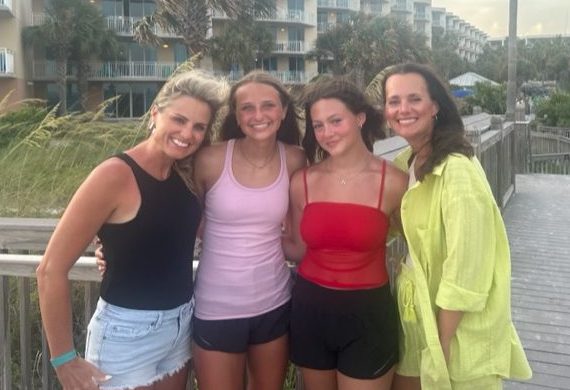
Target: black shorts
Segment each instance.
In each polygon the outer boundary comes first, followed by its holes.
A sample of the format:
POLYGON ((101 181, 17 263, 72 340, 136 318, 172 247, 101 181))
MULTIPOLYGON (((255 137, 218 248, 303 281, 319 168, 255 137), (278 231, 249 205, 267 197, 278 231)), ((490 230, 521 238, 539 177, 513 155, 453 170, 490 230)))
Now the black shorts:
POLYGON ((192 327, 192 336, 195 343, 204 349, 233 353, 242 353, 246 352, 249 345, 268 343, 286 334, 289 329, 290 307, 290 302, 287 303, 266 313, 254 317, 223 320, 203 320, 193 316, 192 327))
POLYGON ((377 288, 360 290, 339 290, 322 287, 298 276, 293 291, 290 332, 290 347, 291 361, 301 367, 322 370, 330 370, 335 369, 347 376, 359 379, 372 379, 380 377, 390 370, 398 361, 398 323, 396 306, 388 285, 377 288))

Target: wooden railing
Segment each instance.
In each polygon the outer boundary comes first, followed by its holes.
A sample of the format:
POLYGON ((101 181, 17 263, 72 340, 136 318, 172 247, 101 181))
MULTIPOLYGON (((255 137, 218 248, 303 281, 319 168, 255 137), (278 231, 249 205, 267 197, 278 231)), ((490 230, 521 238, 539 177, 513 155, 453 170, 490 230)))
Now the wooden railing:
MULTIPOLYGON (((0 219, 0 389, 45 390, 58 389, 59 385, 49 364, 49 352, 42 332, 35 283, 35 271, 46 243, 57 221, 53 219, 0 219)), ((528 159, 524 155, 526 149, 524 141, 528 138, 528 126, 524 123, 503 123, 487 115, 465 119, 469 134, 488 177, 498 203, 503 208, 514 190, 516 172, 523 172, 528 159)), ((99 275, 92 257, 82 257, 72 269, 70 276, 74 299, 74 340, 79 351, 83 349, 87 324, 93 312, 97 300, 99 275)), ((405 254, 405 246, 402 239, 394 239, 388 245, 387 260, 391 275, 398 262, 405 254)), ((375 153, 391 158, 406 145, 404 140, 396 138, 385 141, 375 149, 375 153)), ((295 389, 302 390, 302 384, 298 378, 295 389)))

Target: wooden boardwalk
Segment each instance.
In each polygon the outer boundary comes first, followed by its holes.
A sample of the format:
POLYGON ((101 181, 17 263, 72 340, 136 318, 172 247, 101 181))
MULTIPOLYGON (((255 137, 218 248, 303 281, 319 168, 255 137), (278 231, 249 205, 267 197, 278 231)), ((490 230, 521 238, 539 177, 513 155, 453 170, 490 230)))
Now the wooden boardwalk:
POLYGON ((511 382, 504 385, 507 390, 570 389, 570 176, 560 175, 518 175, 516 193, 505 210, 504 216, 507 227, 512 253, 512 310, 515 323, 533 370, 533 378, 526 383, 511 382))

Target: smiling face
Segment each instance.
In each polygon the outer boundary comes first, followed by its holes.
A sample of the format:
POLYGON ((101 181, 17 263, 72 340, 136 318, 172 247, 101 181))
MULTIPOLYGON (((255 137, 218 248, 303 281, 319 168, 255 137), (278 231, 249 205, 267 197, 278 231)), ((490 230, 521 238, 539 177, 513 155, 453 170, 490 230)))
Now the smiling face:
POLYGON ((153 106, 151 113, 155 128, 150 138, 159 144, 165 154, 172 159, 177 160, 187 157, 197 151, 204 139, 212 116, 210 107, 203 101, 184 95, 170 101, 168 105, 161 109, 153 106))
POLYGON ((400 136, 404 138, 414 147, 420 147, 430 140, 432 135, 434 124, 434 117, 437 113, 439 108, 436 102, 432 100, 428 91, 426 83, 422 76, 416 73, 407 73, 405 74, 393 74, 386 80, 385 87, 385 108, 384 113, 390 127, 400 136))
POLYGON ((275 137, 287 112, 281 101, 279 93, 276 89, 269 85, 263 83, 251 82, 243 85, 238 88, 235 93, 236 120, 243 133, 248 137, 260 140, 275 137))
POLYGON ((341 100, 332 98, 317 100, 310 108, 310 119, 313 127, 316 140, 323 149, 332 156, 342 154, 357 144, 363 144, 363 142, 360 130, 366 118, 364 113, 353 114, 341 100))

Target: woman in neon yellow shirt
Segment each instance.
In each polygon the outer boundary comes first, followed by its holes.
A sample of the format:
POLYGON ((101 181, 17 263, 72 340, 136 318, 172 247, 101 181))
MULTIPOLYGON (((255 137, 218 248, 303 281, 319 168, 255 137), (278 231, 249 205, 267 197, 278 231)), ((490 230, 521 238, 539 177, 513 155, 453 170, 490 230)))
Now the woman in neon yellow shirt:
POLYGON ((402 328, 400 346, 400 363, 392 389, 455 390, 496 390, 502 388, 502 378, 530 379, 531 371, 511 319, 510 294, 510 257, 505 227, 482 168, 464 134, 464 128, 458 110, 444 85, 429 68, 414 63, 394 66, 388 71, 383 83, 386 118, 390 127, 411 145, 397 159, 397 164, 410 173, 410 183, 401 205, 402 224, 410 252, 402 266, 397 279, 397 296, 402 328))

